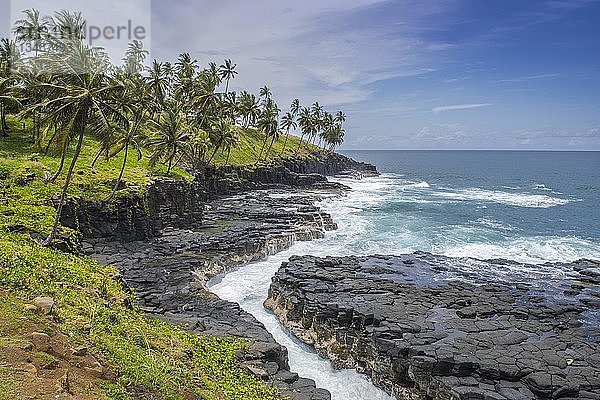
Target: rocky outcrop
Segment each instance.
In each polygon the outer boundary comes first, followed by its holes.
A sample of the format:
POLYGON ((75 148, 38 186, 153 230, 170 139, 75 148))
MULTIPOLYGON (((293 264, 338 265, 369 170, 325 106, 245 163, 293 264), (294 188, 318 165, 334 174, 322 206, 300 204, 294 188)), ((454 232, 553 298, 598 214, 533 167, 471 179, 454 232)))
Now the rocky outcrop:
POLYGON ((600 399, 600 262, 582 261, 570 264, 525 265, 502 260, 486 261, 449 258, 422 253, 412 255, 335 258, 295 257, 283 265, 275 276, 265 305, 274 311, 279 319, 302 340, 315 346, 320 354, 329 358, 336 367, 353 367, 370 376, 373 382, 401 399, 600 399))
POLYGON ((279 187, 294 187, 298 188, 323 185, 328 186, 326 176, 343 175, 351 175, 358 178, 379 175, 375 166, 357 161, 337 153, 325 154, 318 153, 308 157, 302 158, 280 159, 273 164, 248 167, 222 167, 208 170, 197 179, 209 194, 233 194, 251 190, 263 189, 279 187))
POLYGON ((149 239, 159 235, 162 229, 166 227, 184 227, 201 224, 204 205, 206 195, 203 188, 196 183, 173 179, 157 178, 145 186, 130 189, 127 194, 119 196, 108 204, 101 200, 94 200, 71 197, 65 205, 61 217, 61 224, 77 230, 86 238, 100 238, 104 237, 122 241, 136 241, 149 239))
POLYGON ((186 326, 188 330, 201 334, 244 337, 255 341, 248 351, 238 354, 241 365, 260 378, 274 383, 290 398, 321 400, 329 398, 329 393, 315 387, 314 382, 301 378, 289 371, 286 349, 277 344, 262 324, 235 304, 222 300, 204 288, 204 284, 211 278, 229 269, 283 250, 297 241, 323 237, 325 231, 337 228, 330 216, 318 209, 313 203, 323 195, 331 195, 331 190, 314 190, 309 193, 288 189, 255 191, 209 201, 205 206, 202 224, 184 228, 167 227, 161 231, 161 236, 149 240, 126 242, 106 238, 88 239, 83 244, 83 252, 104 264, 112 264, 118 267, 122 275, 118 278, 127 284, 136 294, 144 311, 170 323, 186 326))

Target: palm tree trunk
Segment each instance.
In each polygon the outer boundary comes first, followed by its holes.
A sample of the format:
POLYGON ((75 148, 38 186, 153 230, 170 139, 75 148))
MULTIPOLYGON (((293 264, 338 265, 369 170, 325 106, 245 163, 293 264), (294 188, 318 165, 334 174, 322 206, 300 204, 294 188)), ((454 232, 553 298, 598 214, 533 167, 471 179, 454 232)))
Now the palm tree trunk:
POLYGON ((208 161, 209 165, 210 164, 217 152, 221 146, 222 144, 222 139, 217 145, 215 148, 215 149, 211 155, 211 156, 208 161))
POLYGON ((265 155, 265 158, 267 158, 271 151, 273 145, 276 138, 275 134, 272 139, 269 147, 265 155))
POLYGON ((286 135, 283 147, 280 153, 280 156, 283 156, 283 154, 285 151, 287 143, 289 136, 289 129, 287 133, 286 131, 286 135))
POLYGON ((80 126, 80 132, 78 142, 76 147, 75 152, 71 161, 68 172, 64 182, 58 206, 52 231, 46 239, 42 245, 47 246, 52 243, 56 235, 60 221, 61 216, 64 203, 68 190, 74 168, 79 155, 81 150, 84 134, 85 122, 81 128, 80 126))
POLYGON ((169 175, 172 167, 172 162, 174 157, 174 153, 169 159, 168 166, 167 175, 169 175))
POLYGON ((118 188, 121 183, 128 156, 128 154, 129 142, 127 142, 125 146, 125 151, 123 161, 118 179, 117 180, 110 195, 105 199, 104 198, 104 202, 109 202, 114 196, 118 188))
POLYGON ((51 145, 54 141, 58 133, 57 127, 55 122, 54 127, 54 132, 42 152, 44 155, 48 155, 47 154, 51 145))
POLYGON ((0 101, 0 116, 2 133, 0 136, 1 137, 3 138, 8 137, 8 127, 6 121, 5 108, 4 104, 0 101))
POLYGON ((229 146, 227 153, 227 155, 225 165, 226 167, 229 163, 229 161, 231 150, 231 146, 229 146))
POLYGON ((95 164, 97 162, 101 155, 104 150, 105 149, 101 148, 100 149, 94 158, 91 164, 90 165, 90 169, 94 170, 95 164))
POLYGON ((64 166, 64 162, 66 157, 68 145, 69 143, 69 137, 65 138, 65 141, 61 150, 61 158, 60 163, 58 169, 55 173, 50 179, 50 182, 55 182, 55 181, 59 176, 64 166))
POLYGON ((260 153, 258 158, 256 162, 257 165, 260 161, 261 160, 264 149, 265 148, 268 137, 265 133, 265 139, 263 141, 263 145, 262 145, 260 153))

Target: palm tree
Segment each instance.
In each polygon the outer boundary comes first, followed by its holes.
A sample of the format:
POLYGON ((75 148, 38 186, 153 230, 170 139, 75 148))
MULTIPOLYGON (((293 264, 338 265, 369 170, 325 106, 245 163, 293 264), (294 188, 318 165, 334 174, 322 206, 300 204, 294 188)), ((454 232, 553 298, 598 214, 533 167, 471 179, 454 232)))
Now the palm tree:
POLYGON ((286 136, 283 147, 280 154, 282 156, 286 148, 287 143, 290 133, 290 129, 295 129, 297 128, 297 124, 295 120, 295 115, 294 117, 293 112, 288 112, 282 117, 281 126, 282 128, 286 130, 286 136))
POLYGON ((333 152, 335 149, 335 147, 343 143, 345 134, 345 131, 340 124, 336 124, 330 132, 330 134, 328 138, 329 150, 333 152))
MULTIPOLYGON (((44 243, 50 245, 58 231, 62 210, 71 180, 73 171, 81 150, 85 131, 101 136, 107 134, 110 128, 107 122, 115 112, 114 108, 109 104, 109 100, 116 87, 109 81, 107 72, 110 66, 109 58, 102 50, 88 48, 82 41, 71 38, 61 40, 61 48, 54 53, 45 52, 39 63, 43 70, 52 72, 44 80, 32 81, 43 93, 43 99, 30 106, 32 110, 41 111, 47 120, 54 121, 60 130, 68 133, 69 138, 77 138, 77 143, 63 185, 52 230, 44 243)), ((77 16, 73 13, 70 17, 73 21, 77 20, 77 16)))
POLYGON ((310 142, 314 144, 316 138, 321 131, 323 127, 323 108, 318 102, 314 102, 311 108, 313 124, 311 131, 310 138, 310 142))
POLYGON ((167 69, 163 63, 154 60, 151 67, 146 69, 147 75, 147 82, 152 91, 153 100, 153 112, 159 112, 163 106, 165 100, 169 93, 169 88, 172 83, 170 77, 167 73, 167 69))
POLYGON ((230 80, 231 79, 235 78, 235 77, 238 73, 235 69, 237 65, 238 64, 232 64, 232 60, 228 59, 223 62, 225 63, 220 66, 218 71, 221 78, 222 79, 226 80, 226 87, 225 91, 226 95, 228 92, 228 88, 230 80))
POLYGON ((190 53, 184 53, 179 56, 177 61, 175 64, 175 68, 176 80, 174 90, 174 98, 183 104, 186 104, 191 99, 192 95, 193 87, 197 69, 197 61, 191 59, 190 53))
POLYGON ((265 102, 271 98, 272 94, 270 89, 266 85, 261 88, 260 89, 259 95, 264 99, 264 103, 265 102))
POLYGON ((278 115, 280 111, 275 102, 271 98, 267 98, 264 109, 259 120, 258 127, 265 135, 259 156, 257 160, 257 164, 261 160, 263 152, 267 142, 268 138, 271 138, 271 143, 265 157, 269 154, 271 147, 274 141, 278 138, 279 134, 278 125, 278 115))
POLYGON ((298 100, 297 98, 293 100, 290 107, 290 111, 291 113, 294 118, 298 116, 299 110, 300 112, 301 107, 299 99, 298 100))
POLYGON ((6 120, 7 107, 14 103, 17 103, 15 96, 16 89, 15 84, 16 78, 13 70, 15 62, 19 59, 19 53, 15 43, 7 39, 3 38, 0 42, 0 119, 1 131, 0 138, 8 137, 8 126, 6 120))
POLYGON ((213 123, 210 130, 209 135, 210 140, 214 148, 213 152, 210 157, 208 161, 210 163, 220 148, 221 148, 225 138, 233 128, 229 120, 223 119, 219 119, 213 123))
POLYGON ((39 10, 33 9, 28 9, 23 11, 25 15, 24 19, 17 20, 13 31, 15 35, 16 40, 24 46, 28 46, 30 50, 34 50, 36 57, 41 49, 41 46, 47 36, 49 28, 47 20, 41 17, 39 10))
POLYGON ((259 102, 254 94, 248 93, 247 91, 243 91, 240 96, 240 110, 243 118, 244 128, 249 128, 247 127, 254 124, 257 122, 261 112, 259 102))
POLYGON ((231 152, 231 149, 239 144, 240 138, 236 129, 232 126, 223 136, 222 145, 221 144, 222 149, 227 150, 227 155, 225 165, 228 165, 231 152))
POLYGON ((342 111, 338 111, 334 119, 336 123, 343 124, 346 120, 346 116, 344 112, 342 111))
POLYGON ((181 103, 171 99, 165 105, 165 109, 157 121, 149 121, 150 130, 153 135, 148 139, 147 144, 152 151, 150 158, 150 165, 153 166, 160 161, 166 162, 168 166, 167 175, 169 174, 177 157, 185 157, 188 153, 188 140, 192 131, 192 127, 186 120, 181 103))
POLYGON ((220 78, 212 73, 208 70, 204 70, 193 82, 192 89, 190 93, 189 103, 187 104, 189 113, 194 113, 201 116, 199 119, 199 124, 200 128, 206 128, 210 129, 210 126, 206 127, 204 123, 214 116, 219 116, 222 109, 221 105, 222 103, 220 94, 216 92, 216 90, 220 82, 220 78))
POLYGON ((309 108, 303 107, 299 113, 298 120, 298 124, 301 130, 301 136, 299 144, 296 149, 296 153, 298 153, 303 143, 303 138, 306 136, 310 136, 314 128, 313 120, 313 116, 309 108))
POLYGON ((138 74, 142 72, 144 68, 144 63, 149 52, 143 48, 143 42, 135 40, 130 43, 124 57, 124 72, 127 74, 138 74))
POLYGON ((332 114, 326 111, 324 111, 321 116, 320 124, 320 130, 318 133, 319 137, 319 141, 318 146, 320 147, 322 142, 324 142, 323 147, 325 151, 325 144, 327 143, 326 139, 333 129, 335 124, 335 120, 332 114))
POLYGON ((149 100, 151 88, 140 73, 143 69, 144 51, 140 44, 135 42, 130 45, 125 57, 123 71, 119 71, 114 78, 123 89, 119 96, 118 109, 122 110, 128 116, 126 120, 118 121, 113 132, 107 151, 111 158, 124 151, 123 160, 118 178, 111 193, 104 201, 108 202, 113 198, 121 183, 128 157, 130 147, 136 150, 138 161, 142 158, 141 149, 146 138, 140 130, 146 121, 147 113, 151 105, 149 100))

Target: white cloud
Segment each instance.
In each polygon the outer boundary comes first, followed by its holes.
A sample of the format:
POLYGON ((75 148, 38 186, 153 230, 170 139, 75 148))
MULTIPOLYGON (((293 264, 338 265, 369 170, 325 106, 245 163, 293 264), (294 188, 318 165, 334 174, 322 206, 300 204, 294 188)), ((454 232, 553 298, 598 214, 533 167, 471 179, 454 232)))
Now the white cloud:
POLYGON ((518 78, 508 79, 497 80, 496 82, 501 83, 517 83, 526 81, 544 79, 548 79, 555 78, 559 76, 558 74, 537 74, 539 75, 534 75, 523 77, 518 78))
POLYGON ((374 7, 380 5, 385 0, 312 0, 293 3, 270 0, 258 2, 239 2, 226 0, 218 2, 206 1, 182 1, 175 8, 169 3, 155 2, 153 33, 153 56, 164 59, 173 59, 181 52, 188 51, 204 65, 209 61, 221 62, 225 58, 231 58, 238 66, 239 75, 230 85, 233 90, 257 88, 267 83, 282 106, 296 96, 304 103, 318 100, 325 105, 354 103, 368 99, 373 93, 373 83, 397 77, 420 75, 431 71, 434 55, 452 48, 449 44, 424 41, 421 36, 431 15, 435 15, 445 8, 445 2, 434 2, 427 7, 415 6, 406 7, 405 23, 395 25, 381 23, 361 17, 374 7))
POLYGON ((449 105, 436 107, 431 110, 435 113, 437 113, 449 111, 464 110, 480 108, 485 107, 493 105, 489 103, 477 103, 475 104, 467 104, 449 105))
POLYGON ((423 127, 414 138, 418 140, 439 141, 449 142, 462 140, 471 136, 466 127, 460 124, 441 124, 437 125, 423 127))

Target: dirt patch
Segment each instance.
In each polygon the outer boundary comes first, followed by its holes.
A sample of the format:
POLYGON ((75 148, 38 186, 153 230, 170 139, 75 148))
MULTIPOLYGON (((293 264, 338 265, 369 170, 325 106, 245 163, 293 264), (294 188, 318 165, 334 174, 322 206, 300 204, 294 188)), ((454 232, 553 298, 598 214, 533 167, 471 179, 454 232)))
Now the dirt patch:
POLYGON ((90 400, 104 397, 104 392, 101 387, 101 379, 110 380, 114 376, 95 357, 88 353, 86 348, 72 342, 68 337, 61 333, 49 317, 38 316, 35 311, 25 310, 25 304, 17 301, 0 291, 0 328, 0 386, 0 400, 27 399, 73 399, 90 400))

